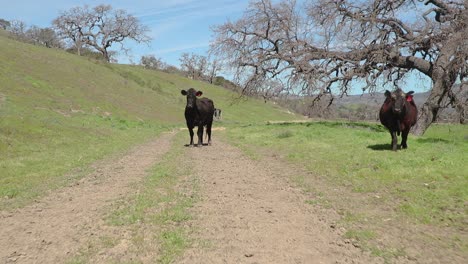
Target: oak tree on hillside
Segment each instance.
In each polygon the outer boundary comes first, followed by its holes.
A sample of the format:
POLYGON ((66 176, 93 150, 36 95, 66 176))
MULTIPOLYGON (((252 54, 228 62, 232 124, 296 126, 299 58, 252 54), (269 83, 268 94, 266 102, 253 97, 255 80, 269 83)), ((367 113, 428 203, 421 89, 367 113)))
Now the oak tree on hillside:
POLYGON ((27 27, 26 23, 20 20, 12 20, 11 22, 10 20, 10 25, 9 30, 15 38, 22 40, 26 38, 26 35, 27 27))
POLYGON ((83 46, 87 46, 92 47, 101 53, 106 61, 110 61, 111 57, 109 50, 116 43, 120 44, 120 48, 127 51, 124 45, 125 40, 132 40, 138 43, 146 43, 150 41, 150 37, 145 34, 149 31, 146 26, 142 25, 137 18, 129 14, 124 10, 115 10, 109 5, 99 5, 91 9, 86 5, 82 7, 75 7, 67 11, 62 12, 53 22, 55 29, 65 38, 71 40, 79 53, 83 46))
POLYGON ((84 45, 84 29, 86 28, 88 13, 90 10, 86 5, 85 7, 74 7, 67 11, 63 11, 58 18, 54 19, 52 23, 55 29, 61 37, 68 41, 72 41, 72 49, 76 49, 77 54, 80 56, 84 45))
POLYGON ((211 49, 213 53, 233 67, 238 83, 242 85, 245 92, 264 90, 274 94, 295 93, 311 96, 317 96, 334 91, 344 95, 354 86, 361 84, 363 91, 373 92, 382 90, 389 86, 397 86, 408 92, 414 88, 404 86, 409 75, 419 72, 432 80, 432 86, 429 98, 420 108, 420 115, 414 133, 421 135, 436 118, 443 103, 447 99, 459 111, 461 123, 466 119, 467 103, 459 98, 453 88, 460 85, 461 89, 467 89, 468 67, 468 42, 466 38, 468 34, 468 0, 458 0, 306 0, 304 6, 300 6, 293 0, 283 0, 276 4, 269 0, 254 0, 245 12, 242 18, 234 22, 227 22, 214 28, 215 38, 211 49), (271 79, 282 83, 280 90, 277 85, 271 86, 271 79))
POLYGON ((208 65, 208 61, 206 57, 201 55, 199 55, 192 53, 182 53, 181 57, 179 58, 181 69, 185 72, 186 72, 187 77, 197 80, 201 80, 206 70, 208 65))
POLYGON ((199 55, 192 53, 182 53, 181 57, 179 58, 181 69, 187 77, 198 80, 202 80, 206 81, 213 84, 218 73, 222 67, 220 62, 216 58, 212 58, 201 55, 199 55))
POLYGON ((163 69, 167 66, 166 65, 162 60, 161 58, 157 58, 153 55, 143 55, 140 60, 140 64, 146 68, 146 69, 159 70, 163 69))
POLYGON ((35 25, 29 26, 24 22, 19 20, 5 21, 7 20, 0 19, 0 27, 3 28, 11 33, 10 36, 17 40, 27 43, 44 46, 50 48, 62 48, 63 44, 60 38, 52 28, 41 28, 35 25))
POLYGON ((4 19, 0 18, 0 28, 4 29, 2 30, 7 30, 10 26, 11 25, 10 21, 8 21, 4 19))
POLYGON ((42 28, 35 26, 31 26, 25 33, 26 39, 30 42, 36 45, 41 45, 50 48, 62 48, 63 44, 60 38, 59 38, 54 30, 50 28, 42 28))
POLYGON ((207 75, 209 83, 213 84, 218 73, 221 69, 221 65, 219 61, 216 59, 214 59, 208 63, 207 75))

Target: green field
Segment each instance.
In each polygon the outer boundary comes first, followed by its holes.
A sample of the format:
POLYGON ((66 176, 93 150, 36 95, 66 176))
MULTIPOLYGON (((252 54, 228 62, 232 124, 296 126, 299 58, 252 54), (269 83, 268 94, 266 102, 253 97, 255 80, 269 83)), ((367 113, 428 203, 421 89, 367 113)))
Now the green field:
MULTIPOLYGON (((301 175, 294 179, 299 186, 317 196, 307 203, 335 208, 343 217, 343 225, 349 229, 347 236, 365 243, 379 239, 389 228, 385 221, 394 221, 398 223, 410 223, 407 229, 432 228, 439 231, 426 235, 436 237, 447 247, 454 247, 468 252, 467 234, 457 231, 465 229, 467 221, 468 179, 468 127, 463 125, 450 125, 436 124, 430 127, 424 136, 417 138, 410 135, 407 150, 391 151, 390 134, 379 124, 352 122, 321 122, 252 125, 227 129, 227 137, 254 158, 261 159, 265 156, 273 155, 287 161, 290 165, 305 169, 308 173, 301 175)), ((377 255, 400 254, 401 249, 394 249, 391 254, 369 246, 377 255)))
POLYGON ((289 120, 297 117, 272 104, 266 104, 258 100, 242 100, 233 104, 236 94, 219 87, 177 76, 155 71, 147 70, 137 66, 110 64, 70 54, 64 51, 35 46, 19 42, 0 36, 0 115, 0 209, 23 206, 36 197, 51 189, 66 185, 84 175, 91 163, 114 153, 119 153, 164 131, 185 125, 183 110, 185 106, 185 99, 179 91, 191 87, 202 90, 206 96, 214 100, 215 106, 222 109, 224 123, 256 123, 268 120, 289 120))
MULTIPOLYGON (((24 206, 52 190, 69 185, 89 173, 93 162, 120 155, 133 146, 141 144, 163 132, 186 126, 183 114, 185 99, 179 91, 191 87, 204 91, 204 95, 214 100, 216 107, 223 110, 223 120, 214 123, 214 127, 226 127, 225 131, 216 133, 241 148, 253 159, 278 161, 297 170, 297 176, 291 179, 311 197, 305 203, 323 208, 331 208, 342 217, 337 225, 347 229, 345 236, 376 255, 388 260, 405 255, 404 245, 416 240, 447 249, 447 255, 454 251, 468 253, 468 237, 466 233, 468 190, 468 126, 437 124, 431 126, 424 136, 418 138, 410 135, 407 150, 390 151, 390 135, 380 124, 372 123, 332 121, 314 121, 303 123, 276 123, 271 121, 290 121, 302 118, 273 104, 254 99, 236 100, 238 95, 223 88, 158 71, 146 70, 139 66, 110 64, 56 50, 39 47, 14 41, 0 34, 0 161, 0 210, 8 210, 24 206)), ((161 252, 159 262, 170 263, 187 245, 186 230, 170 223, 182 223, 191 217, 186 210, 197 197, 188 197, 172 188, 185 176, 190 165, 178 166, 187 161, 180 149, 173 147, 160 164, 151 171, 140 189, 140 194, 122 202, 117 210, 112 209, 106 220, 111 225, 130 230, 135 246, 142 243, 138 227, 142 223, 155 231, 158 248, 140 248, 144 250, 161 252), (162 211, 154 212, 149 209, 163 202, 172 205, 162 211)), ((72 261, 79 263, 86 262, 94 253, 85 250, 72 261)), ((181 146, 188 138, 185 133, 179 133, 174 141, 181 146)), ((116 238, 103 238, 100 246, 112 245, 116 238)), ((195 180, 185 191, 193 192, 197 188, 195 180)))

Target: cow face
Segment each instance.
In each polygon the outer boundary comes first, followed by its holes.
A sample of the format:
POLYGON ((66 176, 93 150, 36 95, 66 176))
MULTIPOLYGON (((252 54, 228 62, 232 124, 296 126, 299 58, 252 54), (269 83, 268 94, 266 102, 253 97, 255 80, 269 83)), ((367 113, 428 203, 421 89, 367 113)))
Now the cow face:
POLYGON ((196 91, 195 89, 191 88, 187 91, 183 90, 181 90, 181 94, 187 97, 187 103, 186 108, 194 108, 196 105, 196 97, 198 97, 202 95, 203 94, 202 91, 196 91))
MULTIPOLYGON (((403 114, 404 114, 405 110, 405 105, 406 97, 407 95, 400 89, 398 89, 393 92, 388 92, 390 91, 386 90, 385 95, 389 101, 390 99, 391 104, 391 108, 393 113, 398 115, 403 114)), ((407 94, 411 94, 414 92, 412 91, 407 94)))

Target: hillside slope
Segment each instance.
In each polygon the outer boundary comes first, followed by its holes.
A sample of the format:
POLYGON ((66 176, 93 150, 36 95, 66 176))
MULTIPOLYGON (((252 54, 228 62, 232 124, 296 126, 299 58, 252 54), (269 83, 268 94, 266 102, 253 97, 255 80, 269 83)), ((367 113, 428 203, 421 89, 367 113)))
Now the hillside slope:
POLYGON ((127 148, 172 127, 184 125, 183 109, 186 101, 179 90, 193 87, 203 90, 205 96, 212 98, 215 102, 216 107, 223 109, 223 123, 261 122, 268 120, 288 120, 296 117, 275 106, 258 101, 250 100, 231 105, 234 94, 219 87, 160 72, 151 71, 135 66, 107 64, 67 53, 63 51, 34 46, 12 40, 0 34, 0 127, 0 208, 20 206, 45 191, 59 187, 80 176, 91 162, 127 148))

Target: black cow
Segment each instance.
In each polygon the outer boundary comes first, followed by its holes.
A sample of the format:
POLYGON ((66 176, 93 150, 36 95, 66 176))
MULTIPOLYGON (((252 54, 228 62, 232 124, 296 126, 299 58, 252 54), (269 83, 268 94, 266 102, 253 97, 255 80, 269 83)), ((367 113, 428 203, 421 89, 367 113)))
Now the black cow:
POLYGON ((379 116, 381 122, 390 132, 392 139, 391 146, 392 144, 392 150, 397 151, 397 137, 402 133, 401 147, 405 149, 407 148, 407 137, 411 127, 416 124, 417 116, 417 108, 413 99, 413 90, 405 94, 401 89, 398 89, 393 92, 386 90, 385 94, 386 98, 380 110, 379 116))
POLYGON ((188 91, 181 90, 181 94, 187 97, 187 103, 185 109, 185 116, 186 122, 190 135, 190 146, 194 146, 193 138, 194 134, 193 129, 196 125, 198 128, 197 134, 198 138, 198 142, 197 146, 203 146, 203 127, 206 126, 206 132, 208 136, 208 144, 211 145, 211 129, 213 121, 214 109, 214 104, 212 100, 207 98, 202 98, 200 99, 196 98, 203 94, 202 91, 197 91, 191 87, 188 91))
POLYGON ((218 120, 222 119, 221 118, 221 116, 222 110, 218 108, 215 108, 214 113, 214 117, 218 120))

